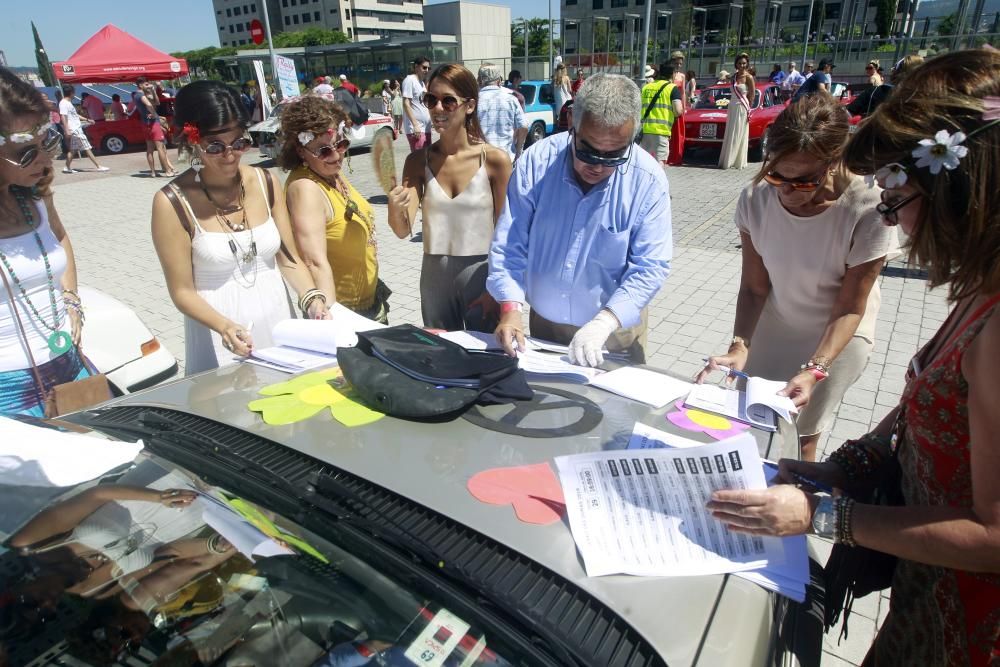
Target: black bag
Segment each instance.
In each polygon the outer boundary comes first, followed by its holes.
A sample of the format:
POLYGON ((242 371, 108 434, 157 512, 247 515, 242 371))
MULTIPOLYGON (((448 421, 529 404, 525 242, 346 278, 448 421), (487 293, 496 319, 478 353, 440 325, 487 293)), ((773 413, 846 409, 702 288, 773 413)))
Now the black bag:
MULTIPOLYGON (((894 555, 860 546, 852 547, 838 542, 833 548, 824 570, 826 601, 824 615, 824 630, 829 631, 843 615, 841 635, 846 638, 848 634, 847 625, 854 599, 891 587, 898 558, 894 555)), ((854 500, 859 503, 891 506, 902 506, 904 502, 901 486, 901 468, 897 458, 898 452, 897 446, 875 471, 875 483, 867 493, 855 494, 854 500)), ((898 430, 902 417, 901 410, 893 432, 898 430)))
POLYGON ((352 122, 356 126, 362 126, 367 122, 370 112, 360 101, 355 95, 342 87, 340 87, 334 90, 333 95, 336 103, 341 106, 345 113, 347 113, 352 122))
POLYGON ((337 357, 344 376, 364 403, 373 409, 391 416, 414 419, 448 420, 456 417, 474 403, 499 403, 531 399, 533 394, 516 360, 502 353, 471 350, 411 325, 407 324, 366 332, 359 332, 357 348, 337 348, 337 357))

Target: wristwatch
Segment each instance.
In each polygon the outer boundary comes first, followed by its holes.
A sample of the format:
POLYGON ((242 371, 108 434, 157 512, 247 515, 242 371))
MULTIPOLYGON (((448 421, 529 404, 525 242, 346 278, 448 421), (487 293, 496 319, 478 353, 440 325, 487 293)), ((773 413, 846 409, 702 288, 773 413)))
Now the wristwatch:
POLYGON ((826 496, 821 498, 812 517, 812 525, 814 533, 818 536, 827 538, 831 538, 835 535, 836 529, 836 516, 833 497, 826 496))

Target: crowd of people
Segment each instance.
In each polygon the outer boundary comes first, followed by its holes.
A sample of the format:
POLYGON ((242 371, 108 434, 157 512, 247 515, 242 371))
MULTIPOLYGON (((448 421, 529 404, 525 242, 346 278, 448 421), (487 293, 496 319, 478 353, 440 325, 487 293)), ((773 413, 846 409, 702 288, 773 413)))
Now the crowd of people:
MULTIPOLYGON (((709 507, 730 529, 762 536, 818 532, 844 545, 858 545, 897 556, 890 611, 865 664, 991 665, 1000 653, 1000 493, 989 472, 1000 468, 994 434, 1000 430, 1000 222, 995 170, 1000 164, 1000 53, 980 48, 894 66, 888 86, 852 135, 847 109, 828 94, 831 62, 821 61, 771 127, 765 161, 738 198, 734 222, 743 252, 732 342, 725 353, 710 358, 696 380, 737 371, 787 381, 781 392, 798 406, 801 459, 780 462, 780 484, 763 491, 715 491, 709 507), (899 253, 896 225, 905 232, 911 257, 927 269, 930 286, 947 288, 954 310, 931 341, 915 354, 900 403, 869 434, 844 444, 825 462, 815 462, 817 442, 873 350, 880 299, 878 278, 883 265, 899 253), (899 462, 903 506, 885 506, 859 501, 885 461, 899 462), (834 498, 816 496, 811 482, 844 491, 834 498)), ((573 106, 572 128, 524 148, 523 110, 499 68, 486 62, 476 75, 461 65, 416 60, 402 85, 382 87, 388 110, 400 99, 402 127, 410 146, 400 182, 388 194, 388 227, 402 239, 422 220, 421 311, 426 328, 491 332, 511 356, 525 349, 525 310, 531 335, 567 345, 571 362, 598 367, 608 352, 624 352, 633 363, 646 362, 650 302, 666 284, 674 258, 668 161, 690 91, 681 53, 641 89, 624 75, 598 74, 573 81, 557 66, 552 83, 573 106)), ((179 90, 174 105, 177 140, 190 155, 190 167, 157 192, 152 203, 152 236, 172 300, 184 317, 187 373, 225 365, 269 343, 273 325, 292 317, 328 318, 334 302, 372 319, 388 323, 388 288, 379 278, 374 209, 342 173, 350 123, 346 111, 322 95, 306 95, 283 112, 279 166, 289 173, 284 185, 266 169, 244 166, 250 116, 237 90, 219 81, 196 81, 179 90)), ((79 345, 85 310, 77 292, 73 247, 52 201, 52 152, 60 142, 43 95, 5 69, 0 69, 0 270, 0 412, 42 415, 47 389, 91 373, 79 345)), ((745 161, 747 102, 756 86, 747 54, 737 56, 720 167, 739 167, 745 161)))

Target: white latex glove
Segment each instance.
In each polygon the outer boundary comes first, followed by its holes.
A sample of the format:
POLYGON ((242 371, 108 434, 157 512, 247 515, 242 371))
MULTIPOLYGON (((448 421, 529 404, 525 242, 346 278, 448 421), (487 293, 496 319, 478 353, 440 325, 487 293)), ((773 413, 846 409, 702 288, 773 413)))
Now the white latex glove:
POLYGON ((621 326, 614 314, 608 310, 602 309, 594 318, 580 329, 571 340, 568 350, 568 356, 571 363, 593 367, 599 366, 604 360, 602 350, 609 336, 621 326))

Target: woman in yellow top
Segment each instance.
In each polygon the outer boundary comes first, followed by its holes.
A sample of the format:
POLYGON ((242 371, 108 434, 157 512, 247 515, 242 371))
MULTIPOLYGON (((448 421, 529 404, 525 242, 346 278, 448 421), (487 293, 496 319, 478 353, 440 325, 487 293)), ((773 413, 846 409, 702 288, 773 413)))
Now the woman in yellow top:
POLYGON ((350 143, 343 135, 347 114, 333 102, 318 96, 307 96, 292 104, 282 115, 282 147, 277 160, 280 167, 291 172, 286 182, 286 199, 294 235, 300 254, 329 303, 337 302, 355 312, 376 321, 387 323, 389 289, 378 278, 377 245, 373 210, 367 200, 352 187, 342 173, 343 161, 350 143))

